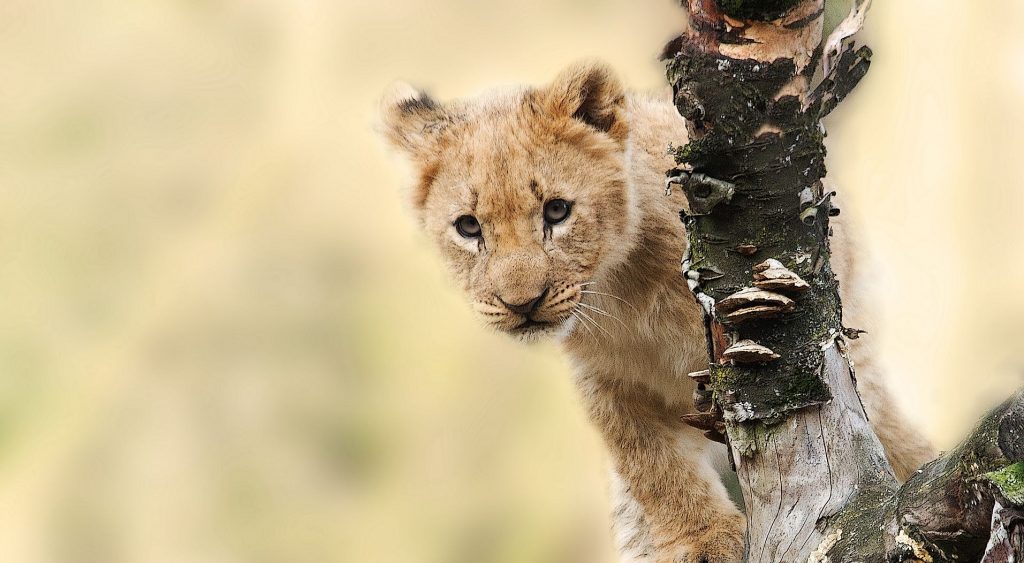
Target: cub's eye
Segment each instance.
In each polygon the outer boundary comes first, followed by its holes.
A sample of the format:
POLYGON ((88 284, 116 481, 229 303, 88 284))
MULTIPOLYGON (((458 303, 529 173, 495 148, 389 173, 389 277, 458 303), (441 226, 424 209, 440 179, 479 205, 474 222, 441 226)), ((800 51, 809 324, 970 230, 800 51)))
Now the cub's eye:
POLYGON ((570 202, 560 199, 554 199, 547 202, 544 206, 543 214, 545 222, 550 225, 559 224, 569 217, 572 206, 570 202))
POLYGON ((462 215, 455 220, 454 225, 458 233, 465 238, 476 238, 481 236, 481 227, 477 219, 471 215, 462 215))

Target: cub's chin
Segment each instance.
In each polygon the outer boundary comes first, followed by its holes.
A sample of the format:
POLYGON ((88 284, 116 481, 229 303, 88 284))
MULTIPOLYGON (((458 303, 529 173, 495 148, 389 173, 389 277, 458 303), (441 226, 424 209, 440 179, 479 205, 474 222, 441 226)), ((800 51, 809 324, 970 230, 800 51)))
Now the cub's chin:
POLYGON ((511 327, 505 326, 495 327, 498 331, 511 337, 521 342, 532 343, 552 340, 561 341, 569 336, 576 327, 576 319, 570 316, 558 321, 541 321, 529 319, 525 319, 511 327))

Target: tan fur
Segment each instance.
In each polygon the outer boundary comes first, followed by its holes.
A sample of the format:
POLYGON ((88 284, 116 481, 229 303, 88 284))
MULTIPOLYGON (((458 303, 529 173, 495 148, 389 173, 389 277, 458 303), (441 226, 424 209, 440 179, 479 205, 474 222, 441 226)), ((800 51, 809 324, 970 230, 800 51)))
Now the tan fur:
MULTIPOLYGON (((668 144, 686 142, 685 125, 668 99, 625 93, 609 69, 597 64, 572 66, 546 88, 522 90, 444 106, 406 87, 387 97, 382 107, 384 135, 409 155, 421 174, 412 195, 420 220, 485 322, 527 341, 551 334, 559 337, 575 368, 578 386, 590 418, 604 438, 612 460, 616 538, 623 562, 730 562, 742 559, 744 523, 709 462, 709 453, 720 448, 680 422, 679 415, 692 411, 693 386, 686 374, 707 367, 701 314, 678 269, 687 241, 677 212, 686 205, 681 194, 664 195, 664 172, 675 164, 667 155, 668 144), (545 228, 543 203, 556 197, 573 202, 571 215, 564 223, 545 228), (551 324, 517 329, 527 318, 503 305, 526 302, 549 289, 532 319, 551 324), (453 222, 464 213, 476 216, 482 227, 482 239, 467 239, 457 234, 453 222)), ((866 402, 901 477, 932 455, 929 446, 898 417, 872 367, 863 362, 859 373, 866 402)))

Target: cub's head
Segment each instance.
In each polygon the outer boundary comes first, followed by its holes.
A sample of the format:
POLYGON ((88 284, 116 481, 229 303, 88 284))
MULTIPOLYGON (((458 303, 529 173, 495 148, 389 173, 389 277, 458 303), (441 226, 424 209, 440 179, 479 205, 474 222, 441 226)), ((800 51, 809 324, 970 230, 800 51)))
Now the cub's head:
POLYGON ((471 299, 473 307, 492 327, 525 339, 568 334, 575 325, 575 317, 588 312, 577 308, 589 282, 624 260, 630 232, 630 194, 624 169, 627 128, 624 92, 614 75, 604 66, 591 64, 571 67, 545 87, 444 105, 406 86, 387 96, 382 107, 383 131, 389 142, 408 156, 418 171, 418 180, 412 191, 413 207, 427 233, 434 239, 453 275, 471 299))

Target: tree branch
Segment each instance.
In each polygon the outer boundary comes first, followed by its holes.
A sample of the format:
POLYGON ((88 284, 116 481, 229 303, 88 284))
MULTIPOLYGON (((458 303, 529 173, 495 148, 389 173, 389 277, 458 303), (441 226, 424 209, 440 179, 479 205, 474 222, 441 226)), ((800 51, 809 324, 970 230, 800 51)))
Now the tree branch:
POLYGON ((857 396, 853 369, 846 355, 838 287, 829 265, 831 195, 821 184, 825 174, 822 120, 855 86, 869 69, 871 51, 854 45, 851 37, 862 25, 870 0, 857 0, 848 18, 822 42, 824 0, 684 0, 691 17, 691 29, 665 48, 677 109, 687 119, 691 142, 674 150, 679 167, 669 172, 668 186, 681 185, 689 205, 682 215, 690 242, 682 268, 705 314, 709 356, 709 371, 693 374, 710 387, 712 410, 687 420, 713 437, 727 438, 743 490, 748 513, 748 561, 975 561, 987 550, 992 554, 1021 549, 1022 504, 1024 395, 1019 394, 988 416, 962 446, 928 465, 900 488, 857 396))

